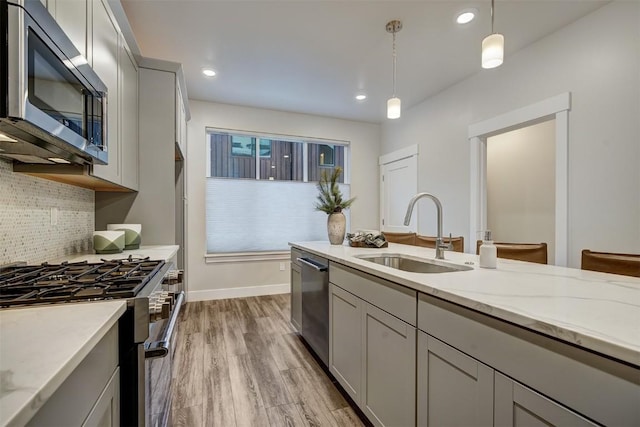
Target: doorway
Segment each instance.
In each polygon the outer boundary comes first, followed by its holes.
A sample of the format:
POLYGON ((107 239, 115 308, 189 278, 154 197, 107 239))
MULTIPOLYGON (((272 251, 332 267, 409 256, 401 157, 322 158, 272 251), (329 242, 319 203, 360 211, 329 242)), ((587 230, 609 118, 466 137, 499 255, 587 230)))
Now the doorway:
MULTIPOLYGON (((391 232, 414 232, 418 230, 418 220, 413 220, 409 226, 404 226, 404 218, 410 199, 417 193, 418 171, 418 146, 414 145, 379 157, 380 185, 380 230, 391 232)), ((414 214, 415 219, 420 217, 414 214)))
POLYGON ((464 251, 471 253, 475 253, 475 242, 481 235, 481 231, 488 229, 487 212, 487 140, 492 137, 507 132, 555 119, 555 193, 554 238, 555 248, 553 255, 555 265, 566 266, 568 254, 567 196, 568 176, 567 164, 568 158, 568 113, 570 109, 570 93, 568 92, 539 102, 492 118, 469 126, 468 133, 470 144, 470 223, 469 238, 464 251))
POLYGON ((547 121, 487 138, 487 228, 492 231, 494 241, 536 243, 545 242, 548 246, 548 264, 554 264, 555 260, 555 119, 547 121))

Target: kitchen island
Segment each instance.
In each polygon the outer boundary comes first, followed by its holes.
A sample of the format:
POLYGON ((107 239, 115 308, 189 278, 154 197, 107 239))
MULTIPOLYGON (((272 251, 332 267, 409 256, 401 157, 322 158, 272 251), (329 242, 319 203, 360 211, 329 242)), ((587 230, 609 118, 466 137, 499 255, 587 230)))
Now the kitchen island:
MULTIPOLYGON (((381 404, 376 413, 375 400, 392 399, 397 392, 389 382, 403 370, 399 366, 384 380, 388 386, 384 393, 372 389, 377 378, 368 378, 367 364, 372 358, 367 346, 379 353, 390 347, 387 363, 393 364, 390 358, 408 355, 403 364, 418 366, 404 377, 416 378, 417 425, 425 425, 452 420, 460 423, 472 419, 475 424, 516 424, 518 410, 534 400, 546 415, 566 410, 583 424, 638 425, 640 419, 640 279, 567 268, 499 259, 496 270, 478 269, 478 256, 446 251, 446 262, 468 267, 473 270, 433 274, 408 272, 378 264, 358 257, 379 254, 399 254, 433 261, 435 250, 391 243, 384 249, 357 248, 331 245, 327 242, 295 242, 292 247, 329 259, 330 301, 330 370, 375 425, 385 425, 384 418, 392 420, 393 411, 381 404), (395 322, 396 342, 369 344, 373 331, 382 324, 382 315, 389 316, 388 326, 395 322), (467 378, 474 377, 473 392, 461 385, 465 381, 443 367, 456 365, 457 370, 467 367, 467 378), (446 400, 447 395, 476 400, 466 420, 462 402, 446 400), (359 366, 344 357, 359 351, 365 361, 359 366), (438 413, 438 408, 457 408, 454 418, 438 413), (363 318, 358 330, 344 331, 363 318), (361 346, 353 344, 358 333, 363 335, 361 346), (340 352, 344 345, 351 346, 348 352, 340 352), (430 389, 432 404, 426 397, 430 389), (404 345, 404 353, 396 350, 404 345), (555 404, 561 408, 547 409, 555 404)), ((381 341, 393 335, 388 327, 380 336, 381 341)), ((529 406, 528 413, 537 413, 529 406)))

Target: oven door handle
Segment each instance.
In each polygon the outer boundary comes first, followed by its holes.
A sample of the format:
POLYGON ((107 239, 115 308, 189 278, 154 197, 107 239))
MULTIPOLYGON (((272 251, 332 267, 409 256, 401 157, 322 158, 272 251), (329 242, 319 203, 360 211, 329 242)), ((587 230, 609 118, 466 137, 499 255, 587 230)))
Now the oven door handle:
POLYGON ((169 320, 168 325, 163 335, 160 340, 152 342, 145 348, 145 359, 158 358, 165 357, 168 353, 172 337, 183 302, 184 298, 184 292, 180 292, 176 298, 175 307, 169 320))

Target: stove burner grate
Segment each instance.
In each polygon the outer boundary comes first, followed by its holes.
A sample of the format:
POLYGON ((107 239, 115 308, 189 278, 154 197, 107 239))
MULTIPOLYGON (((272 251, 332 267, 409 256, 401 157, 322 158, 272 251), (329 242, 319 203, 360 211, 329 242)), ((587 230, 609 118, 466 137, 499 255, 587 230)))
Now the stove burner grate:
POLYGON ((134 297, 164 265, 164 261, 155 261, 148 258, 134 259, 130 255, 128 259, 104 261, 100 263, 64 263, 55 265, 46 263, 36 266, 8 267, 0 271, 0 307, 24 305, 128 298, 134 297))

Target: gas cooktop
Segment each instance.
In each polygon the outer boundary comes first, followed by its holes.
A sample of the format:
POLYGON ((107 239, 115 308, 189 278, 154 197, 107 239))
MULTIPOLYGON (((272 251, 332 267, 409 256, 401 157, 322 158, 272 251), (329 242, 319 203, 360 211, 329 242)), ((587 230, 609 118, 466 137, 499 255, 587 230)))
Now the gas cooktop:
POLYGON ((31 266, 11 266, 0 269, 0 307, 85 301, 103 300, 135 297, 162 267, 165 262, 147 258, 135 259, 131 257, 120 260, 104 260, 100 263, 86 263, 88 262, 52 264, 45 263, 31 266))

